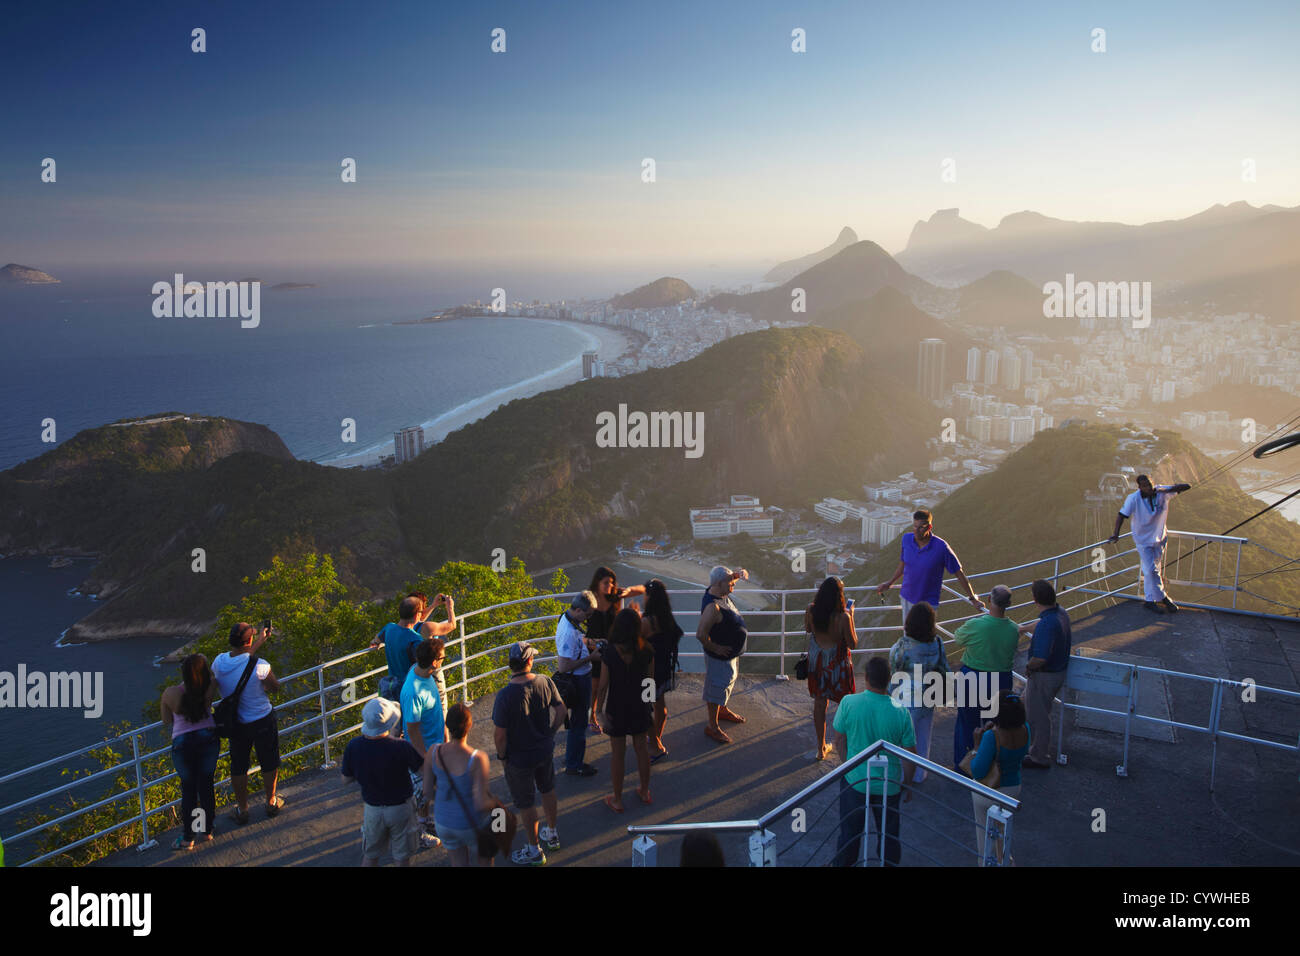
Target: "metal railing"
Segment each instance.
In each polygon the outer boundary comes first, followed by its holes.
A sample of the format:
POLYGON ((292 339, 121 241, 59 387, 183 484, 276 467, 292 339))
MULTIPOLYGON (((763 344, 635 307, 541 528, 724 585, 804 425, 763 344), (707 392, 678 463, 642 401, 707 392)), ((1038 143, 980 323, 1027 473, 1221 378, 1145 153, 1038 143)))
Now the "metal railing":
MULTIPOLYGON (((141 827, 140 850, 156 845, 149 835, 148 818, 178 805, 179 800, 147 808, 146 792, 178 778, 174 772, 147 781, 143 763, 169 754, 170 744, 151 751, 144 744, 147 734, 162 730, 159 721, 0 777, 0 788, 51 767, 65 767, 97 750, 130 744, 131 760, 90 773, 66 783, 0 807, 0 819, 23 808, 36 808, 65 793, 95 781, 127 781, 123 791, 3 838, 7 847, 103 807, 134 798, 138 806, 136 813, 96 832, 26 860, 22 865, 42 863, 130 825, 141 827)), ((1102 541, 1056 555, 1008 568, 968 575, 968 581, 1006 584, 1016 590, 1038 577, 1055 581, 1060 605, 1070 612, 1100 602, 1143 599, 1137 588, 1139 572, 1136 564, 1113 567, 1137 549, 1107 555, 1102 541), (1020 583, 1007 582, 1007 575, 1039 569, 1020 583)), ((380 675, 386 668, 357 663, 358 672, 327 679, 325 671, 359 662, 374 650, 367 648, 298 672, 280 680, 283 686, 299 681, 315 687, 292 700, 275 705, 280 712, 314 703, 311 716, 279 731, 283 737, 313 729, 319 735, 281 757, 290 757, 320 748, 322 767, 332 766, 330 744, 359 730, 360 722, 332 731, 329 719, 362 705, 377 694, 358 696, 358 681, 380 675)), ((471 702, 475 689, 509 671, 503 659, 518 627, 555 621, 555 614, 528 616, 466 632, 474 618, 503 609, 576 596, 577 592, 540 594, 457 614, 457 636, 446 641, 447 651, 459 650, 460 656, 444 666, 460 679, 448 683, 449 697, 471 702), (501 665, 471 674, 470 663, 499 654, 501 665), (502 643, 468 653, 470 642, 499 633, 502 643)), ((776 678, 785 679, 790 657, 802 653, 803 647, 790 648, 790 636, 805 640, 802 616, 815 588, 757 591, 779 601, 779 607, 746 609, 746 618, 776 619, 774 626, 749 630, 751 642, 744 661, 775 661, 776 678)), ((1209 581, 1180 580, 1181 585, 1233 592, 1232 607, 1185 602, 1185 606, 1256 615, 1236 607, 1241 573, 1241 554, 1249 539, 1170 530, 1170 539, 1186 539, 1236 549, 1232 585, 1224 584, 1221 574, 1209 581)), ((1297 747, 1224 730, 1221 724, 1223 686, 1245 686, 1237 680, 1162 672, 1216 683, 1210 719, 1203 725, 1170 724, 1211 735, 1216 749, 1219 737, 1295 751, 1297 747)), ((894 616, 895 622, 856 626, 858 634, 885 634, 884 646, 859 647, 852 652, 859 656, 887 652, 903 626, 898 606, 857 604, 854 609, 854 621, 894 616)), ((976 612, 941 619, 938 630, 947 636, 976 612)), ((703 649, 680 651, 681 660, 704 662, 703 649)), ((845 588, 848 595, 872 595, 875 589, 868 585, 845 588)), ((678 618, 698 619, 700 610, 677 610, 678 618)), ((669 594, 699 596, 700 589, 671 589, 669 594)), ((1008 609, 1011 614, 1034 605, 1025 601, 1008 609)), ((1257 689, 1290 697, 1293 692, 1272 688, 1257 689)), ((1172 563, 1176 570, 1182 558, 1181 546, 1172 563)), ((1160 722, 1159 718, 1134 715, 1134 719, 1160 722)), ((1200 560, 1208 577, 1208 556, 1200 560)), ((947 584, 945 591, 963 598, 947 584)), ((540 658, 542 663, 555 659, 553 655, 540 658)), ((1222 553, 1215 569, 1222 571, 1222 553)))
POLYGON ((1004 866, 1010 855, 1012 831, 1011 819, 1020 801, 887 741, 878 740, 756 819, 710 822, 627 826, 628 833, 633 836, 633 866, 655 866, 658 862, 658 845, 654 837, 700 833, 749 832, 749 862, 751 866, 817 865, 825 861, 827 845, 834 838, 831 860, 841 866, 895 865, 890 852, 892 843, 899 858, 904 850, 918 854, 937 865, 951 865, 952 859, 942 860, 902 834, 903 819, 928 832, 930 838, 957 849, 958 858, 987 866, 1004 866), (989 804, 984 821, 956 809, 910 783, 912 769, 921 769, 957 786, 963 795, 978 796, 989 804), (848 774, 866 765, 868 781, 880 781, 882 791, 897 783, 899 800, 863 796, 861 809, 835 814, 830 826, 821 825, 830 812, 843 809, 841 794, 849 787, 848 774), (946 814, 962 827, 982 827, 984 849, 953 839, 944 829, 924 817, 946 814), (918 796, 929 802, 925 814, 910 814, 904 806, 909 799, 918 796), (790 838, 784 847, 778 845, 785 828, 776 824, 789 819, 790 838), (889 772, 890 756, 899 760, 901 773, 896 779, 889 772), (815 839, 823 831, 827 832, 810 850, 803 842, 815 839), (814 804, 829 795, 830 799, 819 812, 814 804), (791 862, 802 849, 800 862, 791 862), (810 820, 810 809, 818 815, 810 820))

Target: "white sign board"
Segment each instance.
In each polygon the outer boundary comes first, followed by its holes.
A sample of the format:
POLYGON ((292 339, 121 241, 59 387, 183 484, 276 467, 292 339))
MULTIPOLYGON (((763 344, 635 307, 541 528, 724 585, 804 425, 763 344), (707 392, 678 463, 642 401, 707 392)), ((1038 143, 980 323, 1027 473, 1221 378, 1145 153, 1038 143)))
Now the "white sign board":
POLYGON ((1070 656, 1067 672, 1066 686, 1073 689, 1107 695, 1125 697, 1129 695, 1133 672, 1133 665, 1095 658, 1070 656))

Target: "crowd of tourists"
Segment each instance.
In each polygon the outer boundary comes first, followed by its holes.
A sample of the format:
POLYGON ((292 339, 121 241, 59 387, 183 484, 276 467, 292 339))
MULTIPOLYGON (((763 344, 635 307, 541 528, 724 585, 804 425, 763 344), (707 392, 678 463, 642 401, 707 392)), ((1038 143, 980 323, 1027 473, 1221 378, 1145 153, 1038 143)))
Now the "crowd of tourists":
MULTIPOLYGON (((564 728, 563 775, 587 779, 598 773, 585 758, 589 734, 610 738, 610 782, 603 804, 611 814, 624 814, 628 743, 636 765, 635 798, 652 805, 651 767, 667 756, 668 694, 677 688, 679 644, 683 636, 663 581, 622 588, 613 570, 602 566, 556 622, 554 674, 535 672, 538 649, 525 641, 508 651, 509 680, 492 702, 493 745, 514 809, 490 792, 490 754, 467 743, 475 720, 465 703, 449 706, 443 669, 446 635, 457 627, 453 597, 412 592, 400 601, 397 621, 386 625, 369 644, 384 651, 388 671, 363 709, 362 734, 346 745, 340 766, 344 780, 359 784, 362 799, 361 864, 375 866, 385 853, 405 866, 420 849, 442 846, 454 865, 491 865, 501 853, 520 865, 542 865, 560 847, 554 741, 564 728)), ((813 701, 814 759, 825 760, 834 750, 828 725, 845 761, 882 739, 929 761, 935 708, 956 705, 952 767, 1009 797, 1020 797, 1022 770, 1051 767, 1052 706, 1065 681, 1071 649, 1071 625, 1050 581, 1036 580, 1030 588, 1038 617, 1020 625, 1008 618, 1014 594, 1000 584, 980 599, 947 542, 933 534, 933 516, 920 509, 902 540, 897 571, 875 589, 882 596, 901 578, 902 635, 885 656, 868 656, 858 692, 853 657, 859 643, 852 607, 837 576, 825 578, 803 616, 808 648, 797 669, 813 701), (963 622, 946 647, 935 623, 945 575, 953 575, 979 614, 963 622), (962 677, 946 685, 975 692, 955 701, 921 692, 928 675, 962 677), (1025 634, 1029 636, 1026 685, 1013 693, 1013 662, 1025 634)), ((172 846, 182 851, 213 839, 214 773, 222 737, 228 738, 235 824, 250 822, 248 774, 255 753, 264 781, 266 817, 275 817, 286 803, 276 790, 280 760, 277 717, 268 696, 280 687, 270 663, 257 654, 273 632, 269 620, 260 628, 241 622, 229 630, 230 649, 210 662, 195 653, 181 663, 182 682, 165 690, 160 707, 181 787, 182 832, 172 846)), ((719 746, 733 743, 725 726, 747 721, 730 706, 749 632, 731 593, 746 571, 717 566, 701 599, 695 635, 703 651, 704 735, 719 746)), ((900 757, 890 754, 885 775, 873 775, 864 761, 840 778, 837 865, 852 865, 862 859, 866 812, 874 818, 872 857, 896 866, 901 858, 900 809, 927 775, 917 764, 905 778, 900 757)), ((1147 608, 1159 613, 1175 611, 1160 578, 1168 500, 1188 485, 1155 487, 1143 475, 1116 520, 1132 519, 1146 579, 1147 608)), ((984 819, 992 800, 972 794, 978 860, 1006 862, 999 847, 986 847, 984 819)), ((717 842, 701 835, 682 848, 684 865, 722 863, 717 842)))

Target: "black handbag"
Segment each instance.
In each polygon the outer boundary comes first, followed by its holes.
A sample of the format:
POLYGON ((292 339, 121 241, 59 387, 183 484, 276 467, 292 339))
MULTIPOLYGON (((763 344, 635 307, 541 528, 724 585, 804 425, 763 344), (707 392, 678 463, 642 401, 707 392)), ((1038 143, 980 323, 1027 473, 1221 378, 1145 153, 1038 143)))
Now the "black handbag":
POLYGON ((250 659, 234 691, 228 696, 221 699, 213 710, 213 718, 216 731, 220 738, 230 738, 238 722, 237 717, 237 708, 239 699, 253 671, 258 660, 257 656, 250 654, 250 659))
POLYGON ((795 677, 799 680, 807 680, 809 673, 809 663, 808 654, 803 654, 795 666, 795 677))

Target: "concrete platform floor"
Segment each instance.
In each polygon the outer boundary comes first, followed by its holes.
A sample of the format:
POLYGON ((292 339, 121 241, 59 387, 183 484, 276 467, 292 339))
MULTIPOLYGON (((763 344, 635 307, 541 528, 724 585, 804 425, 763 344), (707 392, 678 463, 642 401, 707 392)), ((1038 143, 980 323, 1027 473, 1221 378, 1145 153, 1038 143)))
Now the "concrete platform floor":
MULTIPOLYGON (((1252 704, 1233 697, 1224 712, 1223 728, 1288 742, 1289 752, 1222 738, 1218 745, 1216 790, 1209 790, 1211 745, 1208 736, 1179 729, 1176 743, 1133 737, 1126 778, 1116 777, 1123 739, 1115 733, 1066 726, 1067 765, 1043 771, 1027 771, 1012 834, 1017 865, 1295 865, 1300 862, 1300 765, 1295 748, 1300 732, 1300 706, 1261 696, 1252 704)), ((589 737, 588 758, 599 774, 586 779, 557 776, 562 849, 548 854, 549 865, 629 866, 632 854, 627 825, 755 818, 832 769, 838 759, 815 763, 811 703, 803 684, 770 678, 742 677, 731 707, 749 720, 731 730, 735 743, 723 747, 705 737, 699 677, 687 674, 669 698, 668 757, 652 767, 653 806, 641 806, 634 793, 636 777, 630 750, 624 814, 614 815, 602 802, 609 789, 610 744, 607 737, 589 737)), ((1159 660, 1166 669, 1242 679, 1293 690, 1300 687, 1300 624, 1195 610, 1157 617, 1136 604, 1126 603, 1075 621, 1075 643, 1159 660)), ((166 850, 177 831, 160 834, 158 849, 120 851, 99 864, 110 866, 355 866, 360 859, 360 793, 334 770, 299 773, 280 788, 288 804, 277 819, 268 821, 255 801, 250 825, 239 827, 222 814, 214 843, 187 853, 166 850)), ((903 865, 974 865, 974 829, 970 795, 954 783, 932 776, 903 808, 903 865)), ((807 801, 807 833, 798 837, 785 825, 775 827, 782 864, 826 863, 834 843, 835 786, 807 801)), ((1209 686, 1170 678, 1167 690, 1175 720, 1204 724, 1209 717, 1209 686)), ((937 711, 931 757, 946 767, 951 762, 953 710, 937 711)), ((491 751, 490 698, 476 702, 472 745, 491 751)), ((725 834, 721 839, 729 866, 747 863, 746 834, 725 834)), ((676 865, 680 839, 668 835, 659 840, 659 865, 676 865)), ((415 866, 448 866, 447 852, 437 848, 417 854, 415 866)), ((507 796, 499 762, 492 760, 492 791, 507 796)))

